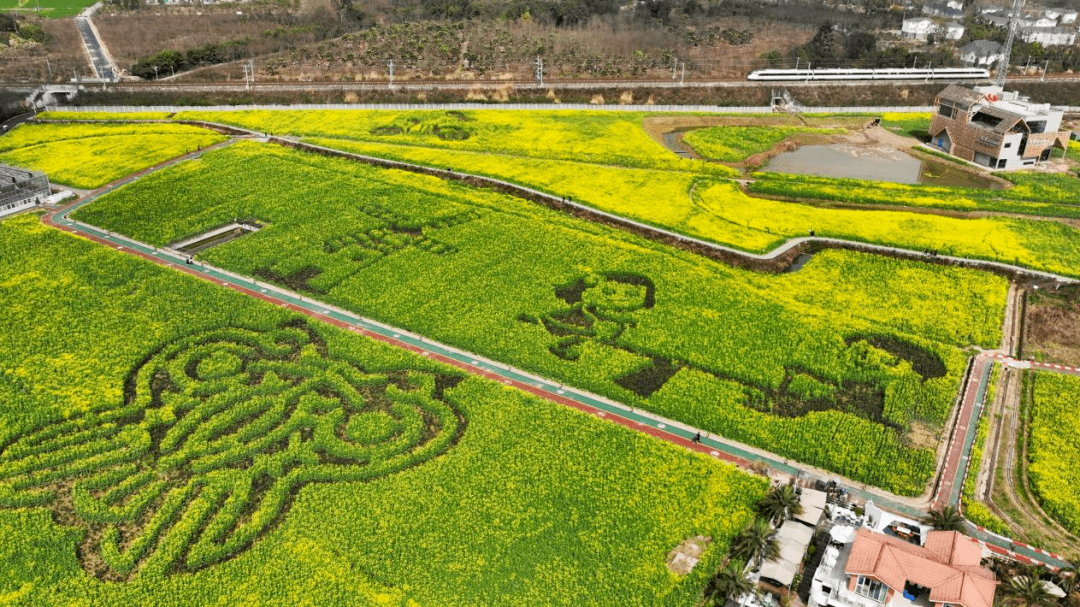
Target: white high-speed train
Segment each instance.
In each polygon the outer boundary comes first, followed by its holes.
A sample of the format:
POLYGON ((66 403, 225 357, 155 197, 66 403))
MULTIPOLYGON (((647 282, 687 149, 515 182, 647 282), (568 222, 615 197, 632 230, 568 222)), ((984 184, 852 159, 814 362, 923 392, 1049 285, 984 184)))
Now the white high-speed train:
POLYGON ((849 69, 845 68, 827 68, 823 69, 768 69, 752 71, 747 78, 752 81, 794 81, 817 80, 916 80, 921 79, 944 80, 973 80, 988 79, 990 75, 989 70, 977 68, 933 68, 929 69, 915 68, 849 69))

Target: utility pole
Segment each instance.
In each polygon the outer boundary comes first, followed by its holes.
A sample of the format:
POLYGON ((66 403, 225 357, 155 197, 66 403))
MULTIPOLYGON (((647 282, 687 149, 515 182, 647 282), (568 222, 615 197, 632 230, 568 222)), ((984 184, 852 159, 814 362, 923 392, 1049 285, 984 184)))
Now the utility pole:
POLYGON ((1044 81, 1046 76, 1047 71, 1049 62, 1049 58, 1044 65, 1044 68, 1040 81, 1044 81))
POLYGON ((53 73, 51 69, 51 64, 49 60, 48 56, 46 53, 45 57, 49 74, 49 77, 50 81, 53 80, 53 73))
POLYGON ((684 60, 681 64, 681 71, 680 86, 684 86, 685 76, 685 62, 684 60))
POLYGON ((1002 91, 1006 80, 1013 42, 1015 38, 1021 11, 1026 1, 1027 0, 1014 0, 1010 17, 1009 28, 1001 59, 999 65, 998 73, 995 78, 994 85, 997 89, 1002 91))
POLYGON ((539 56, 537 56, 535 64, 535 72, 534 76, 541 86, 543 86, 544 67, 543 63, 543 59, 539 56))
POLYGON ((673 81, 676 78, 677 74, 678 66, 679 62, 676 56, 673 60, 673 70, 672 77, 673 81))
POLYGON ((389 78, 389 86, 391 87, 393 86, 394 68, 394 61, 392 57, 388 62, 389 78))

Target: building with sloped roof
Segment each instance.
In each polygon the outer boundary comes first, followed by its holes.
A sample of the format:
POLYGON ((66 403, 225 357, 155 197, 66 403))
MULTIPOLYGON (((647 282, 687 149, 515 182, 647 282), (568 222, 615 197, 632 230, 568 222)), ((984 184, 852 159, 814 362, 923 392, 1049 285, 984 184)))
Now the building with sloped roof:
POLYGON ((0 164, 0 217, 22 210, 27 207, 43 203, 50 194, 51 190, 47 176, 43 173, 0 164))
POLYGON ((925 544, 921 546, 890 535, 874 532, 864 527, 857 530, 852 544, 830 545, 823 561, 827 575, 815 576, 809 607, 992 607, 997 582, 992 571, 980 566, 982 549, 974 540, 954 531, 932 531, 927 534, 925 544))
POLYGON ((965 65, 972 66, 984 66, 988 67, 1002 60, 1004 56, 1004 47, 998 42, 987 40, 975 40, 960 48, 958 52, 961 60, 965 65))
POLYGON ((903 20, 901 30, 902 37, 925 41, 928 39, 929 35, 936 33, 939 27, 929 18, 910 18, 903 20))
POLYGON ((1031 26, 1018 28, 1017 33, 1023 41, 1029 43, 1036 42, 1043 46, 1067 46, 1075 43, 1077 32, 1072 29, 1064 27, 1046 27, 1031 26))
POLYGON ((966 28, 958 22, 952 21, 953 22, 946 23, 943 29, 945 40, 958 40, 962 38, 966 28))
POLYGON ((929 130, 932 145, 959 158, 994 169, 1014 170, 1032 166, 1049 159, 1054 148, 1067 149, 1068 133, 1060 130, 1064 110, 1049 105, 1034 103, 1016 93, 988 94, 956 85, 951 85, 936 96, 935 105, 936 109, 929 130))

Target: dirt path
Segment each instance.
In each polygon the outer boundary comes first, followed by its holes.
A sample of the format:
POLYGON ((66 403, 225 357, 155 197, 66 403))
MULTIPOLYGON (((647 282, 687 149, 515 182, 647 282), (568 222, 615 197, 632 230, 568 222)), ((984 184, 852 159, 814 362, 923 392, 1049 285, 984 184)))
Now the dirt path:
POLYGON ((1026 425, 1022 410, 1024 397, 1020 370, 1006 368, 1002 380, 1002 388, 995 408, 1000 420, 996 433, 996 439, 993 474, 988 474, 986 486, 979 496, 992 510, 1006 522, 1012 535, 1030 544, 1034 544, 1061 554, 1080 555, 1080 539, 1066 530, 1041 508, 1032 494, 1026 475, 1027 448, 1026 425))
MULTIPOLYGON (((1072 554, 1080 550, 1080 542, 1042 510, 1032 496, 1026 477, 1026 440, 1017 441, 1025 436, 1022 412, 1022 370, 1007 364, 1003 366, 994 401, 987 404, 987 421, 990 425, 986 451, 982 462, 978 463, 975 491, 978 500, 1006 522, 1012 536, 1059 553, 1072 554)), ((1001 352, 1011 357, 1020 354, 1026 293, 1023 287, 1013 282, 1010 286, 1007 300, 1001 352)))

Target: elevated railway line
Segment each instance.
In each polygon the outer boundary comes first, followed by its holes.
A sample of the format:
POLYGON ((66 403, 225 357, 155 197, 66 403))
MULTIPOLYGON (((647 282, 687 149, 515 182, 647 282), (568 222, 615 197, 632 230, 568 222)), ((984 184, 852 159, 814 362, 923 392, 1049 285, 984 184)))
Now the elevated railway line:
MULTIPOLYGON (((426 90, 495 89, 511 87, 517 90, 549 90, 650 88, 655 89, 706 88, 773 88, 787 84, 812 87, 904 85, 916 85, 943 81, 939 79, 915 78, 871 79, 861 78, 834 78, 826 80, 800 78, 763 80, 702 78, 648 80, 620 78, 547 79, 542 83, 532 79, 466 79, 458 80, 436 79, 375 79, 359 81, 307 80, 257 80, 249 83, 243 80, 213 81, 184 80, 178 75, 176 80, 103 82, 82 81, 82 85, 90 89, 102 89, 121 92, 174 92, 179 93, 237 91, 325 91, 426 90)), ((1009 79, 1011 83, 1052 82, 1059 83, 1080 83, 1080 75, 1061 74, 1045 76, 1018 76, 1009 79)), ((49 82, 0 82, 5 89, 28 92, 49 82)), ((972 85, 989 84, 990 78, 962 78, 956 81, 972 85)))

